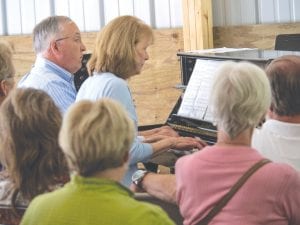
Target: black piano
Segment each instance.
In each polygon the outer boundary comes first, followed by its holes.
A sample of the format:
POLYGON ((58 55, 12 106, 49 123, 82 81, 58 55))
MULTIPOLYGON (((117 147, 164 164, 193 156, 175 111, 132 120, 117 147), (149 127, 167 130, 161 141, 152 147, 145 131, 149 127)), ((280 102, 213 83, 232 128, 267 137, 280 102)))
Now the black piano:
MULTIPOLYGON (((199 137, 204 140, 210 145, 212 145, 216 142, 217 136, 216 127, 210 120, 206 120, 202 118, 197 118, 179 115, 178 112, 182 103, 184 92, 187 86, 188 85, 196 63, 198 59, 202 61, 202 63, 216 61, 221 63, 227 60, 236 61, 247 61, 255 64, 264 69, 267 64, 277 57, 284 55, 300 55, 300 52, 266 50, 250 49, 235 49, 220 48, 213 50, 202 51, 178 52, 177 54, 180 60, 181 70, 181 83, 177 86, 183 90, 183 95, 178 99, 165 124, 170 126, 176 130, 181 136, 188 136, 199 137)), ((145 168, 153 171, 157 170, 157 166, 161 165, 169 167, 173 172, 175 161, 173 157, 170 158, 170 162, 166 162, 167 156, 162 156, 163 160, 157 156, 145 164, 145 168)), ((175 151, 178 157, 180 157, 180 151, 175 151)))

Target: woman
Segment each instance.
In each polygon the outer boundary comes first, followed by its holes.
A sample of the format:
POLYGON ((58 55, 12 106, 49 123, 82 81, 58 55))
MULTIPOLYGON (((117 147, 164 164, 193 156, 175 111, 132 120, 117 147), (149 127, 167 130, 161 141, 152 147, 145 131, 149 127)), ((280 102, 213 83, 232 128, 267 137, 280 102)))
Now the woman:
POLYGON ((0 44, 0 105, 13 87, 14 87, 15 68, 12 61, 12 50, 8 43, 6 42, 1 41, 0 44))
POLYGON ((65 181, 68 174, 63 154, 58 144, 58 136, 62 118, 59 110, 51 98, 45 92, 38 90, 29 88, 27 89, 17 89, 12 91, 9 96, 5 99, 0 108, 0 159, 4 169, 0 174, 0 204, 11 206, 27 206, 31 199, 37 195, 55 189, 65 181))
MULTIPOLYGON (((250 147, 253 130, 260 122, 265 115, 270 104, 271 94, 269 82, 263 70, 252 64, 244 62, 227 62, 218 70, 212 89, 211 100, 212 110, 218 129, 217 143, 213 146, 206 147, 195 154, 180 158, 176 164, 176 190, 177 200, 186 225, 198 224, 227 192, 234 184, 250 167, 263 158, 256 150, 250 147)), ((288 165, 275 163, 268 163, 254 173, 235 194, 227 204, 212 220, 211 224, 246 224, 283 225, 300 224, 300 178, 298 173, 288 165)))
MULTIPOLYGON (((145 62, 149 58, 147 49, 153 41, 153 32, 151 28, 136 17, 130 16, 122 16, 113 20, 100 31, 97 37, 94 50, 88 64, 88 69, 91 75, 83 84, 80 89, 77 96, 76 101, 84 99, 96 100, 100 98, 107 97, 115 99, 123 105, 127 111, 130 117, 134 122, 137 133, 138 121, 131 93, 126 80, 131 77, 140 73, 145 62)), ((146 136, 151 135, 151 137, 146 137, 139 138, 137 134, 130 152, 130 165, 128 173, 124 176, 123 184, 129 186, 131 182, 131 175, 136 169, 136 162, 146 162, 153 154, 165 151, 171 148, 183 149, 194 148, 202 148, 205 143, 198 139, 185 137, 178 137, 178 134, 169 127, 165 127, 152 131, 147 131, 146 136), (151 141, 151 143, 145 143, 145 141, 151 141)))
POLYGON ((42 195, 33 200, 26 212, 21 224, 24 225, 47 224, 55 224, 64 225, 73 224, 106 225, 133 224, 150 225, 154 224, 161 225, 169 225, 173 224, 172 222, 162 210, 156 206, 134 200, 130 191, 119 183, 124 175, 128 165, 128 153, 134 137, 134 126, 132 121, 128 117, 126 112, 121 105, 114 101, 109 99, 94 102, 86 100, 74 104, 67 112, 64 118, 59 140, 61 146, 66 156, 70 170, 74 172, 70 182, 60 189, 53 192, 42 195))

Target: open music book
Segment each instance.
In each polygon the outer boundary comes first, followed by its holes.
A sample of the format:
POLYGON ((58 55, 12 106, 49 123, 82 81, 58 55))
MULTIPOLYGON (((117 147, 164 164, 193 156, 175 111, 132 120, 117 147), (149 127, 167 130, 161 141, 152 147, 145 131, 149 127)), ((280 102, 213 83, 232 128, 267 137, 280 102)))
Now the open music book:
POLYGON ((208 121, 213 122, 213 117, 209 105, 209 99, 212 86, 214 79, 215 73, 220 64, 221 64, 225 61, 219 60, 197 59, 191 76, 186 89, 183 96, 183 99, 177 114, 185 117, 208 121))

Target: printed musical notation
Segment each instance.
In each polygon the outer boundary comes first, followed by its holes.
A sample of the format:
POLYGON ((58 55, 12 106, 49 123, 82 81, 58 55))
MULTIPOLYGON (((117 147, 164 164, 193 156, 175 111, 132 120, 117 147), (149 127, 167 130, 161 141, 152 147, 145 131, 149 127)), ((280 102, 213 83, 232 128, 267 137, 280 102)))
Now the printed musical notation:
POLYGON ((216 71, 220 64, 225 61, 211 60, 201 59, 197 59, 190 79, 187 87, 184 93, 183 100, 179 109, 178 115, 190 118, 198 119, 213 122, 213 117, 209 105, 209 98, 214 77, 216 71))

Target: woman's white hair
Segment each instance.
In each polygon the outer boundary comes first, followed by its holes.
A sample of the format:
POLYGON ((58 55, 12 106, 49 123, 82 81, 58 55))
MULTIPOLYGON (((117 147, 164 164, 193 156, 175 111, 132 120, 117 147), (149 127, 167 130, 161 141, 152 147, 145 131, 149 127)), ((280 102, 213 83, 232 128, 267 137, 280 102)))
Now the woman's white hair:
POLYGON ((259 67, 253 64, 246 62, 233 62, 229 61, 222 64, 216 73, 215 80, 212 87, 212 91, 210 99, 213 114, 215 122, 217 123, 218 129, 223 131, 232 139, 234 138, 247 128, 254 128, 261 121, 270 105, 271 95, 270 84, 264 71, 259 67))

